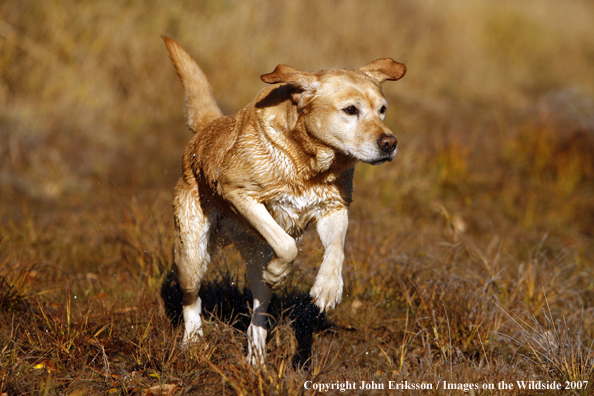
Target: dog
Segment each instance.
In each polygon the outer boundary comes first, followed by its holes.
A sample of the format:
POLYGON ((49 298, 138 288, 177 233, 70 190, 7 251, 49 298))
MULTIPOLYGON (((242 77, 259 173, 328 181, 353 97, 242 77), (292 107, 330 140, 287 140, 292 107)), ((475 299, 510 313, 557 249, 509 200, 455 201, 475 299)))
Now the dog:
POLYGON ((189 54, 175 40, 162 36, 185 92, 185 113, 188 127, 194 134, 182 156, 182 175, 175 189, 173 203, 175 226, 174 260, 183 294, 184 335, 182 345, 187 345, 202 336, 201 303, 198 293, 210 259, 217 247, 233 243, 247 264, 247 276, 253 296, 253 312, 248 331, 248 359, 254 366, 265 362, 266 327, 265 316, 273 292, 286 285, 298 252, 296 242, 310 225, 315 225, 325 252, 310 295, 321 312, 334 308, 341 302, 343 287, 342 270, 355 163, 359 161, 376 165, 393 160, 397 151, 397 139, 383 121, 388 106, 380 85, 387 80, 399 80, 406 72, 405 65, 388 58, 377 60, 357 70, 339 69, 304 72, 286 65, 278 65, 273 72, 261 76, 261 81, 273 85, 262 90, 253 101, 231 116, 224 116, 218 106, 207 78, 189 54))

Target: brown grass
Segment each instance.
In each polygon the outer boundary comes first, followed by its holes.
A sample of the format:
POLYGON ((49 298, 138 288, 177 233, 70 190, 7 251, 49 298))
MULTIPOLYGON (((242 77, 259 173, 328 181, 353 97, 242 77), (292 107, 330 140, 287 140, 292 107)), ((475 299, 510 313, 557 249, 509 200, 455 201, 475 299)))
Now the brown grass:
MULTIPOLYGON (((0 2, 0 393, 5 394, 81 395, 86 394, 314 394, 303 383, 407 381, 434 385, 422 394, 457 394, 462 391, 435 389, 438 383, 493 385, 518 381, 590 381, 589 389, 567 390, 571 394, 591 394, 594 368, 594 41, 594 3, 586 1, 319 2, 228 1, 56 2, 26 1, 0 2), (267 365, 258 371, 245 364, 245 328, 250 300, 240 259, 232 249, 225 249, 214 261, 202 292, 210 312, 204 340, 193 348, 179 350, 180 331, 167 316, 175 302, 175 285, 170 283, 172 233, 171 192, 179 174, 181 153, 190 135, 184 128, 181 90, 159 35, 166 34, 181 42, 205 68, 224 112, 235 112, 263 87, 258 77, 282 62, 305 70, 333 67, 357 67, 385 55, 407 64, 409 72, 401 82, 384 84, 390 105, 387 122, 400 139, 400 149, 395 162, 378 167, 358 165, 347 245, 344 300, 338 309, 318 318, 304 294, 312 284, 323 252, 315 234, 304 237, 291 286, 272 303, 267 365)), ((474 394, 527 394, 517 389, 478 391, 474 394)), ((346 394, 373 393, 357 389, 346 394)))

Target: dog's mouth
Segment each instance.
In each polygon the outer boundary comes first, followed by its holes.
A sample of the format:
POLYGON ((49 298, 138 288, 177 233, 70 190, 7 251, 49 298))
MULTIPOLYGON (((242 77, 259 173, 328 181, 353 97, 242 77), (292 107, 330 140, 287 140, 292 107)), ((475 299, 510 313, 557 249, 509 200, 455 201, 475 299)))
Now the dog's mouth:
POLYGON ((392 158, 388 157, 377 160, 369 162, 369 164, 374 165, 379 165, 392 160, 392 158))

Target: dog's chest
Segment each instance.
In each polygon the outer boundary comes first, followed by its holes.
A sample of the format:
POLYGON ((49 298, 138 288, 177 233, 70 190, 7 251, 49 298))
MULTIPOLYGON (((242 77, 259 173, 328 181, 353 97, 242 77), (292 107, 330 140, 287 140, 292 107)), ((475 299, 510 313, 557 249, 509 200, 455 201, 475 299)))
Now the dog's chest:
POLYGON ((267 209, 279 225, 290 235, 295 238, 302 236, 308 224, 322 216, 329 211, 341 206, 339 200, 335 199, 336 197, 324 191, 315 191, 319 189, 313 189, 301 194, 291 194, 285 193, 266 203, 267 209))

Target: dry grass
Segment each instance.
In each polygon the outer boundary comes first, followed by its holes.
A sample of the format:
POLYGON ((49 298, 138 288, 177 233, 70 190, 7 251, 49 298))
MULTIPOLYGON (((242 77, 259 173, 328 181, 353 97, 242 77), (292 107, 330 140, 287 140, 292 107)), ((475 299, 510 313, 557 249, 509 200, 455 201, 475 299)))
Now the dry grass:
MULTIPOLYGON (((0 224, 0 393, 15 394, 315 394, 303 384, 345 381, 476 384, 523 381, 593 381, 594 310, 594 45, 593 2, 581 1, 319 2, 226 1, 142 2, 24 1, 0 2, 0 224), (179 173, 181 152, 190 136, 184 129, 181 91, 159 35, 173 36, 195 56, 210 78, 223 110, 234 113, 263 87, 258 77, 282 62, 306 70, 338 66, 357 67, 384 55, 406 63, 409 71, 404 80, 383 87, 391 105, 387 121, 401 141, 395 162, 379 167, 358 165, 344 273, 346 289, 341 307, 320 318, 304 295, 312 284, 323 252, 315 234, 304 237, 293 283, 272 305, 267 367, 257 370, 245 365, 245 329, 250 301, 240 260, 232 249, 225 249, 214 261, 202 293, 210 313, 203 342, 185 350, 179 350, 180 330, 169 318, 176 308, 175 284, 170 282, 172 234, 171 193, 179 173)), ((456 394, 461 391, 436 389, 422 394, 456 394)), ((568 390, 569 394, 591 394, 591 388, 568 390)), ((515 388, 504 394, 537 393, 515 388)))

